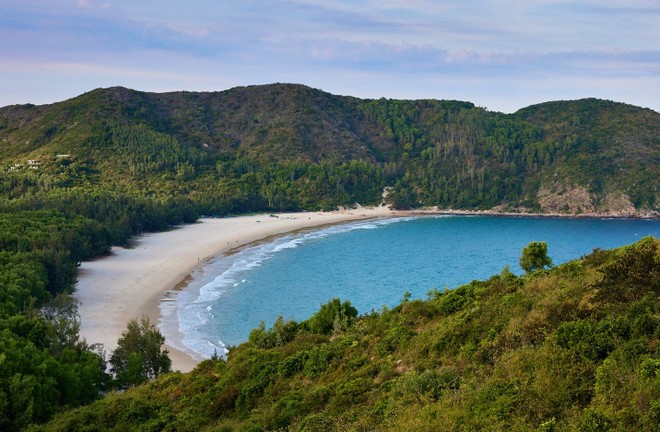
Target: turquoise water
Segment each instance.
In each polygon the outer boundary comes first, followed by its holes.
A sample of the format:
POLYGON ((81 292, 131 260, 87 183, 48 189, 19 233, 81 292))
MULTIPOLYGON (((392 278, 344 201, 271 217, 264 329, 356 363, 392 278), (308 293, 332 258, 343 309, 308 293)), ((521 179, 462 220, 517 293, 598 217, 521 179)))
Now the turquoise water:
POLYGON ((398 304, 407 290, 415 298, 426 298, 428 291, 434 289, 453 288, 476 279, 485 279, 500 272, 507 264, 514 273, 522 274, 518 261, 522 248, 532 241, 547 241, 549 256, 558 264, 585 255, 597 247, 605 249, 632 243, 647 235, 660 236, 660 221, 442 216, 392 219, 354 223, 286 236, 271 242, 249 247, 236 254, 213 261, 193 274, 193 281, 176 298, 178 330, 185 335, 183 342, 186 348, 207 357, 224 351, 226 345, 236 345, 247 340, 250 330, 258 326, 262 319, 269 327, 278 316, 299 321, 306 319, 324 303, 335 297, 348 300, 363 314, 398 304))

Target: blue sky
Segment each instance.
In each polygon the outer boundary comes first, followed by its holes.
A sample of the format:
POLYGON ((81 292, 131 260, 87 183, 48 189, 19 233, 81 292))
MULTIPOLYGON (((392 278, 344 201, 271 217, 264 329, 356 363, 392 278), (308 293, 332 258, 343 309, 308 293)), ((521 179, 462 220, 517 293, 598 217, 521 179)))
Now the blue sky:
POLYGON ((69 98, 95 88, 119 85, 145 91, 218 91, 237 86, 278 82, 301 83, 336 94, 370 98, 425 98, 466 100, 495 111, 511 112, 528 105, 549 100, 599 97, 660 110, 660 0, 504 0, 496 1, 474 0, 350 0, 231 0, 1 0, 0 13, 0 106, 18 103, 49 103, 69 98))

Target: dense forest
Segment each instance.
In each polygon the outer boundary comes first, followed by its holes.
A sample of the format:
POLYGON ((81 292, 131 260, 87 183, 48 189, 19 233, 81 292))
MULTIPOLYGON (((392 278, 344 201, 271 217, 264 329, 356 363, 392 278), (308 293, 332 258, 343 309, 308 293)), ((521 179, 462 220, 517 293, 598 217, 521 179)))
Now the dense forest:
POLYGON ((388 431, 517 430, 562 431, 657 430, 660 415, 660 241, 647 237, 635 244, 613 251, 596 250, 581 259, 545 271, 546 260, 523 276, 515 276, 505 267, 499 275, 450 290, 429 292, 427 300, 408 300, 406 295, 397 307, 360 315, 347 301, 333 300, 304 322, 278 320, 269 328, 263 326, 252 331, 249 341, 231 349, 227 360, 213 359, 204 361, 193 372, 165 374, 148 383, 57 416, 50 424, 30 429, 36 431, 92 430, 96 431, 157 430, 259 431, 276 430, 309 431, 388 431))
MULTIPOLYGON (((58 418, 46 428, 79 429, 91 428, 196 430, 345 429, 419 429, 426 424, 439 429, 493 428, 498 429, 587 430, 590 424, 617 429, 647 428, 658 421, 658 244, 652 238, 620 251, 598 251, 581 261, 519 278, 507 273, 445 293, 431 292, 427 301, 406 301, 396 308, 360 317, 348 302, 333 301, 304 323, 278 321, 270 328, 256 329, 249 342, 233 349, 227 361, 207 361, 192 375, 168 374, 147 385, 115 394, 157 374, 137 368, 135 353, 107 353, 92 341, 79 340, 76 308, 67 295, 74 290, 78 263, 108 253, 112 245, 127 245, 132 236, 194 221, 202 215, 224 215, 256 211, 311 210, 381 203, 383 189, 390 186, 389 203, 398 208, 426 206, 574 214, 657 215, 660 148, 660 115, 650 110, 594 99, 538 104, 509 115, 487 111, 468 102, 440 101, 365 100, 336 96, 302 86, 277 84, 233 89, 224 92, 148 94, 122 88, 98 89, 62 103, 40 106, 27 105, 0 107, 0 431, 17 431, 58 418)), ((135 323, 133 328, 151 336, 149 323, 135 323)))
POLYGON ((542 103, 508 115, 485 110, 467 102, 427 100, 367 100, 337 96, 303 86, 278 84, 238 88, 215 93, 144 93, 123 88, 99 89, 57 104, 12 106, 0 109, 0 166, 4 171, 2 193, 6 199, 28 196, 38 200, 58 200, 61 188, 120 193, 163 201, 173 199, 193 205, 199 214, 224 214, 249 211, 310 210, 379 203, 384 186, 392 187, 391 203, 398 208, 425 206, 460 209, 497 209, 575 214, 633 214, 657 212, 660 153, 660 114, 650 110, 597 99, 542 103))

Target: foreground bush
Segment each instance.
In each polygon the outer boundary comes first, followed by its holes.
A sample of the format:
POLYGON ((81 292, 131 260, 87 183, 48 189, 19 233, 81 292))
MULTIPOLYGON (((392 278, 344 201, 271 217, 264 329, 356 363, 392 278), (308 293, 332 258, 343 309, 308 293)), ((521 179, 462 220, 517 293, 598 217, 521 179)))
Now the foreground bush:
POLYGON ((338 315, 350 316, 350 305, 334 299, 305 323, 278 321, 273 329, 258 329, 250 341, 231 350, 227 360, 206 360, 190 374, 170 373, 120 394, 113 393, 96 403, 61 414, 51 423, 32 430, 75 430, 342 431, 357 430, 410 431, 493 430, 590 431, 625 430, 655 431, 660 423, 660 292, 658 281, 660 266, 660 241, 647 237, 634 245, 611 251, 597 251, 583 258, 548 270, 517 277, 506 271, 485 281, 471 283, 450 292, 431 292, 427 301, 407 300, 395 308, 345 321, 342 331, 329 331, 326 324, 318 326, 313 322, 335 322, 338 315))

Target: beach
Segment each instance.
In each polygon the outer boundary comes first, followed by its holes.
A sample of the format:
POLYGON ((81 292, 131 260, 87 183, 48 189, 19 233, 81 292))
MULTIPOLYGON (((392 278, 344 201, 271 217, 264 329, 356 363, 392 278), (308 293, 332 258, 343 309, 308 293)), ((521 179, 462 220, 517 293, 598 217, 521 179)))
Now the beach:
MULTIPOLYGON (((169 231, 142 235, 135 239, 130 248, 113 248, 110 256, 82 263, 79 269, 78 282, 73 297, 77 300, 81 323, 80 334, 89 344, 102 343, 109 358, 129 320, 145 315, 156 325, 160 319, 159 304, 167 292, 175 288, 195 269, 201 266, 208 260, 254 242, 293 231, 346 222, 393 216, 397 213, 383 206, 374 208, 363 208, 324 212, 266 214, 220 218, 202 218, 198 223, 176 227, 169 231)), ((172 360, 172 370, 191 371, 201 359, 173 347, 166 340, 166 347, 172 360)))

